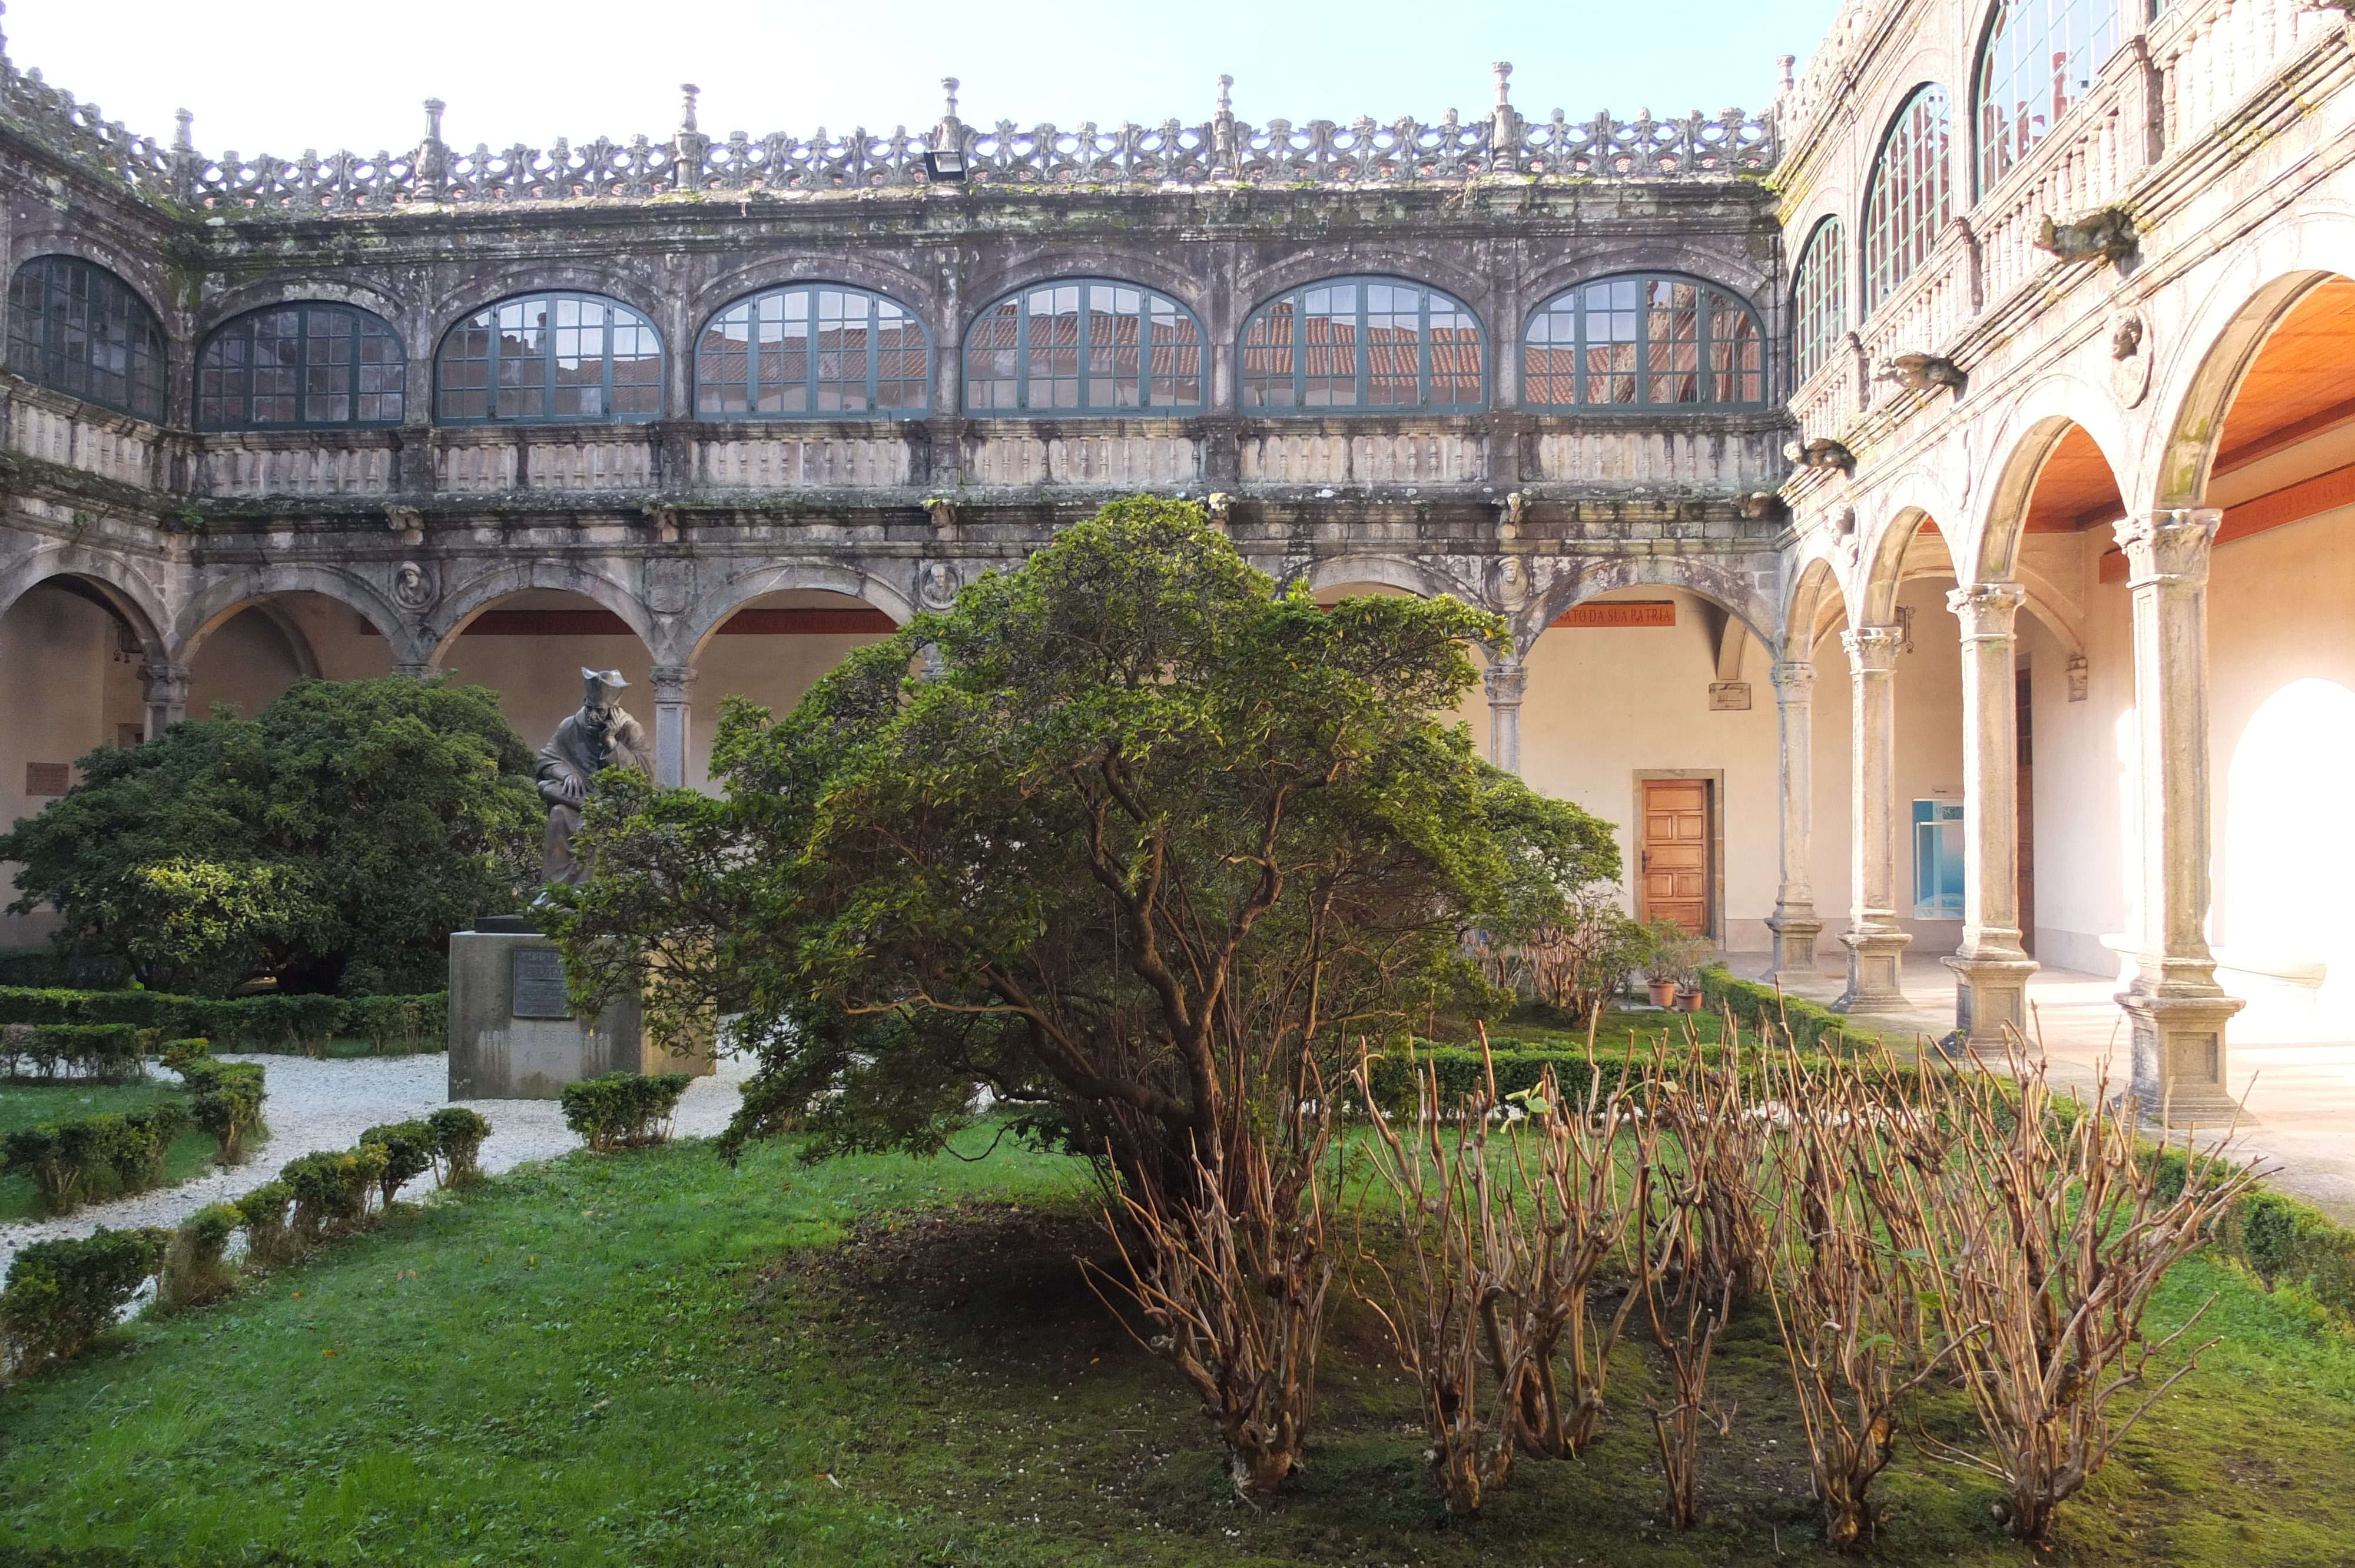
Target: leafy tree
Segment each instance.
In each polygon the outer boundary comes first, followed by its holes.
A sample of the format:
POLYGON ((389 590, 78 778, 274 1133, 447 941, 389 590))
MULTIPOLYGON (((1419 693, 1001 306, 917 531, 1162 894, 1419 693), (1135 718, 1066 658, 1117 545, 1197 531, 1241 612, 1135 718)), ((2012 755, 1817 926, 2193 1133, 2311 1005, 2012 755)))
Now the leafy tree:
POLYGON ((1199 1169, 1217 1181, 1245 1140, 1297 1144, 1301 1111, 1339 1087, 1362 1043, 1397 1036, 1430 1010, 1487 994, 1463 941, 1472 927, 1511 928, 1618 867, 1607 825, 1477 760, 1465 729, 1443 722, 1476 680, 1469 646, 1502 634, 1496 618, 1449 599, 1357 598, 1327 610, 1247 565, 1192 506, 1138 498, 1113 504, 1010 573, 982 577, 955 604, 852 656, 782 720, 739 701, 723 713, 713 757, 720 798, 614 779, 590 811, 597 871, 557 924, 582 1002, 643 988, 656 1036, 689 1045, 726 1012, 763 1059, 729 1137, 732 1144, 792 1125, 812 1133, 811 1155, 857 1149, 935 1150, 964 1120, 976 1084, 1028 1107, 1032 1124, 1170 1193, 1199 1169))
POLYGON ((67 946, 122 955, 146 985, 212 994, 264 975, 293 991, 427 991, 444 984, 446 935, 482 911, 513 905, 535 881, 539 810, 531 778, 532 756, 485 688, 391 677, 344 683, 303 680, 250 720, 225 715, 178 726, 149 746, 94 751, 81 759, 82 783, 0 838, 0 859, 19 862, 17 913, 49 905, 63 914, 67 946))

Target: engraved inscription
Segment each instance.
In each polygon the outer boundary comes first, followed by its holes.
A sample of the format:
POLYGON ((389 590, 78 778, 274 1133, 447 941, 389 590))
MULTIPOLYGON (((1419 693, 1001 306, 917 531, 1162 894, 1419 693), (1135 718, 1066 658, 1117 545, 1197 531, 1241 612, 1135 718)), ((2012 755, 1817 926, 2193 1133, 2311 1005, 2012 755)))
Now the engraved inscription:
POLYGON ((560 954, 553 949, 520 948, 513 952, 513 998, 510 1013, 517 1018, 568 1018, 573 1015, 567 995, 566 980, 560 954))

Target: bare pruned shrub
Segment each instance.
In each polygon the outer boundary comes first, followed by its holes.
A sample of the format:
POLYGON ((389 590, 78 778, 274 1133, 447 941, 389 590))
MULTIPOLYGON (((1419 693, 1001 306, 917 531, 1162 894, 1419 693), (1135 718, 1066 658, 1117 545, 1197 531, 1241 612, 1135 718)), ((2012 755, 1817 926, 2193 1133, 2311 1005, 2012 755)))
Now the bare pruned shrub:
POLYGON ((2012 1082, 1983 1072, 1923 1070, 1915 1110, 1925 1126, 1955 1128, 1947 1157, 1937 1163, 1891 1162, 1891 1180, 1913 1182, 1945 1285, 1934 1298, 1990 1455, 1940 1446, 1945 1457, 1998 1478, 2006 1490, 1996 1512, 2012 1536, 2034 1544, 2048 1543, 2056 1511, 2107 1459, 2117 1443, 2215 1340, 2194 1346, 2163 1376, 2158 1371, 2206 1313, 2205 1304, 2175 1331, 2153 1341, 2143 1335, 2142 1319, 2167 1270, 2208 1237, 2212 1221, 2253 1184, 2257 1173, 2223 1158, 2232 1139, 2190 1155, 2190 1179, 2171 1196, 2162 1196, 2158 1167, 2139 1150, 2132 1105, 2114 1103, 2100 1080, 2088 1105, 2056 1105, 2040 1061, 2025 1063, 2015 1047, 2012 1082), (2120 1418, 2113 1410, 2122 1396, 2132 1404, 2120 1418))
POLYGON ((1923 1232, 1915 1185, 1875 1183, 1891 1124, 1886 1102, 1857 1072, 1841 1064, 1807 1061, 1788 1048, 1769 1068, 1785 1130, 1774 1146, 1777 1180, 1768 1296, 1788 1361, 1828 1542, 1844 1552, 1876 1538, 1886 1513, 1868 1496, 1873 1481, 1894 1456, 1901 1398, 1932 1374, 1954 1349, 1951 1342, 1931 1347, 1920 1302, 1935 1287, 1917 1243, 1923 1232))
POLYGON ((1768 1207, 1762 1186, 1774 1120, 1756 1101, 1744 1076, 1736 1025, 1729 1016, 1724 1022, 1725 1044, 1712 1060, 1688 1020, 1680 1053, 1664 1038, 1655 1060, 1652 1108, 1669 1133, 1689 1179, 1680 1189, 1689 1193, 1695 1265, 1701 1272, 1700 1297, 1737 1303, 1763 1289, 1769 1268, 1768 1207))
POLYGON ((1133 1173, 1106 1206, 1105 1220, 1122 1254, 1126 1278, 1110 1282, 1129 1296, 1156 1331, 1146 1346, 1172 1362, 1195 1389, 1227 1445, 1234 1489, 1248 1501, 1272 1494, 1297 1469, 1313 1415, 1316 1356, 1333 1266, 1326 1247, 1323 1162, 1327 1139, 1320 1119, 1307 1117, 1307 1141, 1279 1166, 1260 1137, 1237 1136, 1216 1174, 1197 1159, 1188 1192, 1167 1193, 1149 1173, 1133 1173))
MULTIPOLYGON (((1700 1443, 1706 1410, 1707 1378, 1714 1349, 1731 1314, 1733 1292, 1732 1276, 1704 1266, 1701 1217, 1706 1200, 1700 1175, 1682 1159, 1669 1160, 1661 1118, 1636 1122, 1636 1211, 1638 1224, 1636 1289, 1667 1366, 1669 1398, 1666 1403, 1646 1396, 1663 1469, 1666 1512, 1670 1524, 1680 1531, 1697 1522, 1700 1443)), ((1721 1435, 1730 1429, 1732 1411, 1715 1416, 1721 1435)))

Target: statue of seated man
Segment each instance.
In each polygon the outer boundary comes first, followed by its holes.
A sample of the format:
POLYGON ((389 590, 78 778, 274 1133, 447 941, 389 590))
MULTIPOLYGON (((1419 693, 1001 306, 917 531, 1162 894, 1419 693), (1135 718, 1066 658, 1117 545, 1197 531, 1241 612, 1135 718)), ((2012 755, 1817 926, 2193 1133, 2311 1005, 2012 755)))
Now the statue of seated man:
POLYGON ((599 771, 613 767, 633 768, 652 777, 649 750, 642 726, 619 706, 619 694, 629 685, 617 670, 597 671, 583 668, 584 697, 581 709, 564 719, 538 755, 537 787, 548 809, 542 878, 549 885, 578 885, 588 878, 589 862, 574 851, 573 841, 599 771))

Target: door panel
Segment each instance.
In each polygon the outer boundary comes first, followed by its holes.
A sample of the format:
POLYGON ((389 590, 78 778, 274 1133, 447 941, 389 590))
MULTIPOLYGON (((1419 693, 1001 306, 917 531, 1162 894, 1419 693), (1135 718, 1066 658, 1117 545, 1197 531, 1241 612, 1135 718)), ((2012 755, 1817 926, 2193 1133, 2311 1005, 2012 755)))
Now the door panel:
POLYGON ((1638 888, 1641 917, 1646 920, 1670 919, 1689 931, 1709 935, 1710 923, 1711 853, 1710 784, 1707 780, 1654 779, 1642 781, 1643 800, 1638 888))

